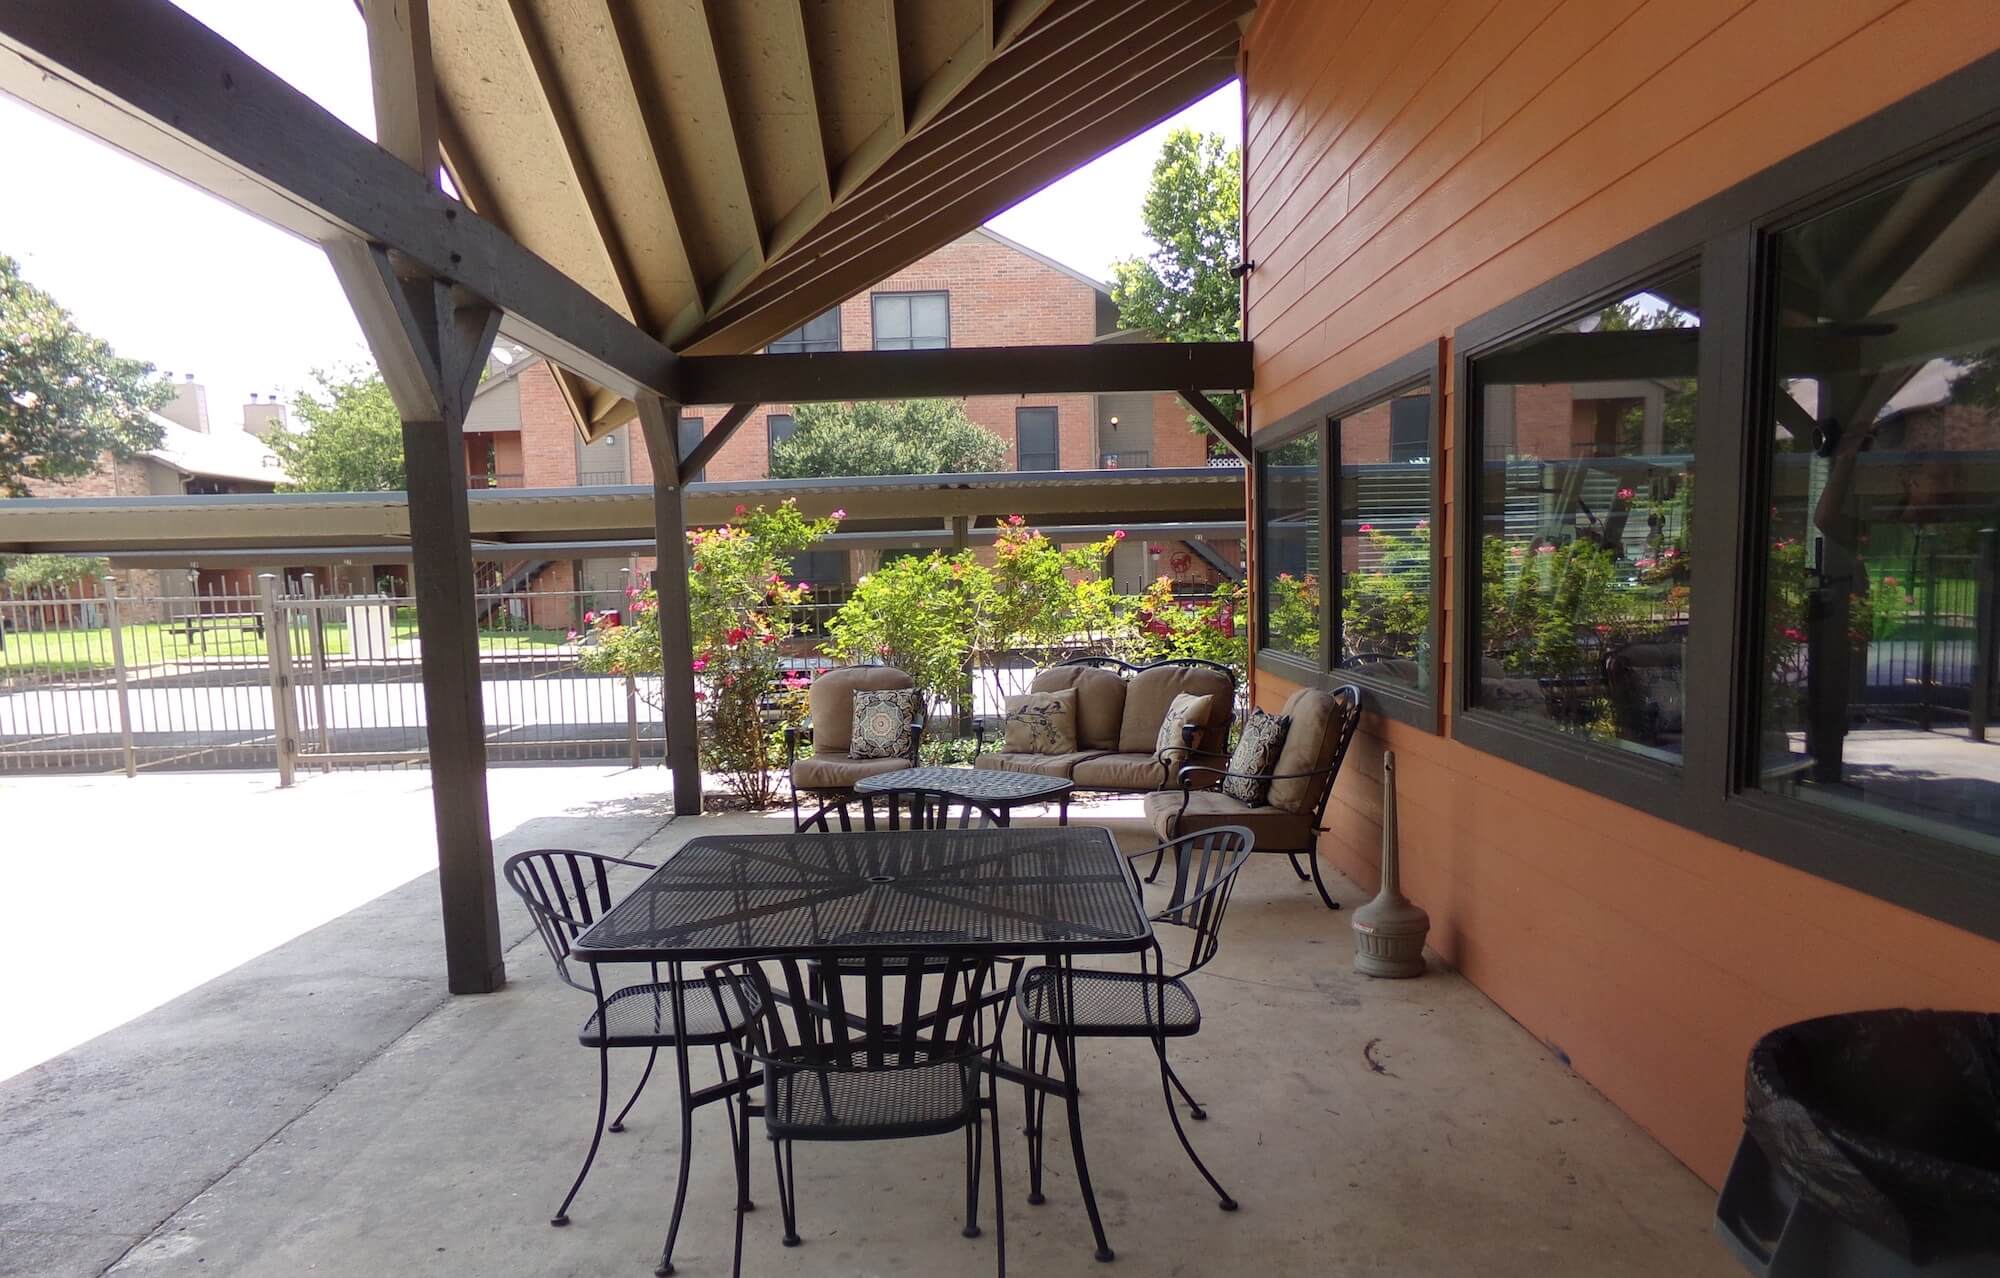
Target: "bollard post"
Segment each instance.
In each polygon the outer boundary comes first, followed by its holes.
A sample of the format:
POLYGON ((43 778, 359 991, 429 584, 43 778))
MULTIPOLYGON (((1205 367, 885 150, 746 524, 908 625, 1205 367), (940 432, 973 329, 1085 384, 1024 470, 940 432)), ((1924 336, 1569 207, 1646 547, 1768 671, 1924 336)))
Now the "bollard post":
POLYGON ((634 677, 628 674, 625 677, 629 754, 631 767, 636 770, 641 767, 640 740, 638 720, 638 697, 634 677))
POLYGON ((129 691, 128 670, 124 648, 115 577, 107 573, 101 580, 112 653, 116 705, 119 723, 124 770, 128 778, 136 776, 136 761, 129 691))
POLYGON ((321 757, 322 771, 331 772, 334 767, 329 756, 332 752, 326 687, 328 670, 325 634, 326 614, 312 576, 308 574, 301 579, 302 594, 308 602, 308 631, 315 724, 315 735, 321 757))

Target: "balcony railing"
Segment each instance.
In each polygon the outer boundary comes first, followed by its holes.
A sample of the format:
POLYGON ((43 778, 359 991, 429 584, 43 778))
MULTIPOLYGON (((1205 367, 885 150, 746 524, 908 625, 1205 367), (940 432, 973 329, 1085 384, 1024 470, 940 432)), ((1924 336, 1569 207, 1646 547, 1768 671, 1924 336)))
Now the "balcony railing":
POLYGON ((478 490, 493 488, 520 488, 524 486, 524 476, 517 472, 502 472, 489 475, 481 473, 468 475, 466 481, 467 489, 478 490))
POLYGON ((1153 464, 1151 450, 1122 450, 1102 452, 1100 456, 1100 469, 1125 469, 1149 467, 1153 464))
POLYGON ((597 486, 622 485, 630 482, 627 472, 622 469, 600 469, 579 471, 578 484, 584 486, 597 486))

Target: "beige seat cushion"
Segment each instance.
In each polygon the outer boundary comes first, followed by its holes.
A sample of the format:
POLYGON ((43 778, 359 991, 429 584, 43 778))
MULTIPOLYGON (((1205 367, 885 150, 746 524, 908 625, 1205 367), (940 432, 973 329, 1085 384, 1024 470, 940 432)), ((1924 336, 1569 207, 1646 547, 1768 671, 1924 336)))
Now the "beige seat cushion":
POLYGON ((1057 666, 1038 672, 1031 684, 1031 692, 1052 692, 1073 687, 1077 694, 1076 717, 1077 749, 1082 750, 1118 750, 1126 693, 1125 680, 1113 671, 1087 666, 1057 666))
POLYGON ((1118 790, 1141 792, 1159 789, 1174 783, 1170 770, 1154 755, 1149 752, 1144 754, 1124 753, 1103 754, 1077 763, 1071 776, 1078 786, 1089 789, 1118 790))
POLYGON ((974 762, 975 768, 1019 772, 1066 779, 1072 777, 1072 769, 1082 761, 1094 757, 1095 752, 1081 751, 1056 755, 1017 753, 1002 751, 979 755, 974 762))
POLYGON ((838 752, 822 750, 795 760, 792 770, 793 787, 802 790, 845 790, 864 777, 905 769, 912 766, 907 758, 899 757, 863 759, 849 758, 844 747, 838 752))
POLYGON ((1189 793, 1186 812, 1182 814, 1182 793, 1178 790, 1162 790, 1146 795, 1143 808, 1148 822, 1162 841, 1220 826, 1240 825, 1252 830, 1259 851, 1303 850, 1313 846, 1314 834, 1309 817, 1267 806, 1251 807, 1211 789, 1189 793))
MULTIPOLYGON (((1303 687, 1290 697, 1279 714, 1290 717, 1290 725, 1272 771, 1280 775, 1308 772, 1330 767, 1337 752, 1346 714, 1343 704, 1329 692, 1303 687)), ((1322 776, 1272 782, 1266 801, 1273 807, 1311 818, 1323 787, 1331 782, 1322 776)))
POLYGON ((1227 674, 1199 667, 1156 666, 1136 673, 1127 685, 1117 748, 1122 753, 1153 753, 1160 727, 1175 696, 1182 693, 1212 697, 1208 721, 1195 747, 1199 753, 1222 754, 1233 709, 1233 683, 1227 674))
POLYGON ((908 689, 916 686, 908 674, 887 666, 855 666, 828 669, 813 680, 808 695, 815 750, 845 755, 851 749, 853 720, 853 693, 860 689, 908 689))

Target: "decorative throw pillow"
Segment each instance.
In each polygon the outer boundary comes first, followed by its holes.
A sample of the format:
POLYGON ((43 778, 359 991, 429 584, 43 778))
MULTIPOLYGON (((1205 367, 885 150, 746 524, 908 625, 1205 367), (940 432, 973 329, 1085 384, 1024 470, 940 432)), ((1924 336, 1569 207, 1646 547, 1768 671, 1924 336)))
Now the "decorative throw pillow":
MULTIPOLYGON (((1290 716, 1276 716, 1255 708, 1244 728, 1228 765, 1230 773, 1266 774, 1271 772, 1282 750, 1291 723, 1290 716)), ((1251 776, 1228 776, 1217 787, 1224 794, 1249 806, 1258 806, 1265 803, 1271 783, 1251 776)))
POLYGON ((915 689, 862 690, 854 692, 852 730, 849 757, 856 759, 905 757, 910 754, 918 694, 915 689))
POLYGON ((1005 697, 1005 731, 1004 750, 1011 753, 1054 755, 1073 753, 1077 748, 1076 721, 1076 691, 1070 688, 1051 692, 1019 694, 1005 697))
POLYGON ((1172 767, 1184 762, 1189 752, 1185 740, 1184 729, 1188 724, 1203 725, 1208 721, 1212 700, 1212 696, 1180 693, 1170 703, 1157 737, 1155 755, 1162 763, 1172 767))

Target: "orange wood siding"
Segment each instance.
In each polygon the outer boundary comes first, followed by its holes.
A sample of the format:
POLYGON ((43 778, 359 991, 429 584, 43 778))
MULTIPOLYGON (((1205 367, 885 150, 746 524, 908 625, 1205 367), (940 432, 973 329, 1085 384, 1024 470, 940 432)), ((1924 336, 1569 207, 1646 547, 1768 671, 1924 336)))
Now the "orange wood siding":
MULTIPOLYGON (((1245 185, 1248 332, 1258 349, 1253 421, 1267 424, 1360 377, 2000 46, 2000 4, 1975 0, 1266 0, 1246 36, 1245 185)), ((1322 853, 1372 890, 1379 853, 1380 759, 1385 746, 1398 752, 1406 889, 1431 912, 1436 949, 1711 1183, 1719 1183, 1740 1130, 1742 1062, 1753 1039, 1773 1025, 1824 1012, 1876 1005, 1992 1006, 2000 981, 2000 945, 1729 846, 1435 735, 1371 719, 1342 772, 1322 853)), ((1255 699, 1274 710, 1292 687, 1260 672, 1255 699)), ((1441 534, 1449 548, 1458 512, 1447 507, 1441 534)), ((1455 389, 1441 381, 1447 423, 1455 389)))

